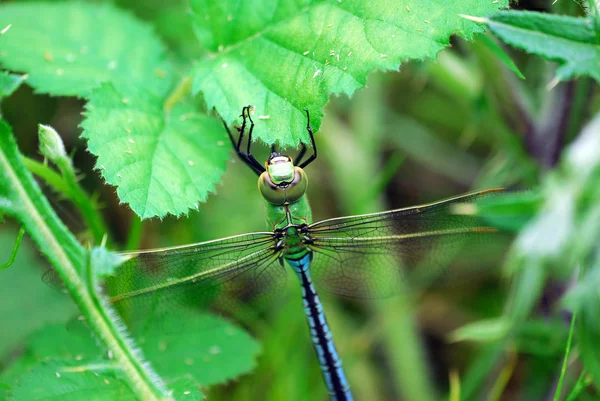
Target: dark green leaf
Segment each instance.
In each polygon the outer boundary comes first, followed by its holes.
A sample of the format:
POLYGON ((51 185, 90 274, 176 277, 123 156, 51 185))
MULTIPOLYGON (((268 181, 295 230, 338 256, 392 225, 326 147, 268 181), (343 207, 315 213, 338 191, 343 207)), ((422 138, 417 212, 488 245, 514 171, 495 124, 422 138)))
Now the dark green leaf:
POLYGON ((525 79, 525 77, 522 73, 509 55, 497 43, 488 36, 484 34, 479 36, 478 40, 486 46, 493 54, 497 56, 499 60, 503 62, 506 66, 508 68, 516 74, 520 79, 525 79))
MULTIPOLYGON (((12 266, 0 272, 0 291, 9 302, 0 303, 0 314, 3 328, 0 332, 0 357, 5 356, 24 343, 25 339, 33 332, 49 322, 65 321, 75 313, 75 307, 68 297, 44 284, 41 279, 41 275, 47 267, 39 258, 27 238, 22 243, 12 266), (27 319, 22 318, 27 315, 27 319)), ((4 226, 0 234, 0 260, 5 261, 9 256, 17 234, 17 230, 9 230, 4 226)))
POLYGON ((556 71, 556 75, 559 80, 567 80, 579 76, 588 75, 600 82, 600 46, 598 40, 598 34, 595 30, 591 18, 581 18, 525 11, 503 11, 481 21, 486 23, 492 32, 505 42, 526 51, 560 63, 561 67, 556 71))
POLYGON ((138 399, 124 381, 118 379, 111 375, 105 375, 89 370, 79 371, 78 363, 62 360, 52 360, 38 365, 20 379, 13 390, 11 400, 16 401, 79 401, 83 399, 90 401, 118 400, 123 401, 137 401, 138 399))
POLYGON ((511 328, 511 322, 508 320, 500 318, 501 319, 493 319, 478 321, 465 325, 458 329, 452 332, 450 337, 452 342, 467 341, 492 342, 501 340, 508 334, 511 328))
POLYGON ((121 201, 127 203, 142 219, 157 216, 185 214, 191 208, 198 208, 198 201, 205 201, 224 171, 230 149, 228 139, 221 123, 214 118, 198 112, 190 101, 180 101, 168 112, 163 111, 163 99, 155 97, 141 89, 137 92, 123 93, 111 86, 103 86, 93 91, 87 106, 86 119, 82 124, 90 151, 98 156, 96 166, 109 184, 117 186, 117 192, 121 201))
POLYGON ((109 4, 92 4, 80 2, 54 3, 6 3, 0 5, 0 26, 13 24, 0 42, 0 63, 6 68, 30 74, 27 82, 39 92, 55 95, 84 96, 104 82, 111 83, 120 89, 131 87, 142 87, 155 95, 162 95, 168 90, 171 80, 171 68, 165 58, 164 47, 149 27, 131 16, 109 4))
POLYGON ((568 292, 563 300, 563 304, 570 308, 577 316, 575 330, 575 334, 580 350, 582 360, 585 367, 591 374, 596 385, 600 386, 600 351, 597 345, 597 340, 600 335, 600 318, 598 312, 600 308, 600 294, 598 290, 600 283, 600 252, 592 262, 589 269, 583 274, 582 278, 575 288, 568 292))
MULTIPOLYGON (((145 355, 167 384, 176 383, 170 389, 183 393, 187 391, 197 392, 196 387, 222 383, 252 370, 255 366, 255 360, 260 348, 257 342, 241 329, 220 318, 205 314, 200 314, 180 309, 177 313, 143 327, 144 334, 132 333, 145 355)), ((67 328, 59 325, 47 326, 30 338, 24 354, 16 363, 9 375, 2 377, 12 382, 41 361, 58 359, 72 366, 107 365, 116 362, 110 359, 103 359, 106 355, 91 335, 85 325, 80 322, 72 322, 67 328)))
POLYGON ((0 72, 0 100, 5 97, 10 96, 25 80, 26 76, 14 74, 11 74, 5 71, 6 72, 0 72))
POLYGON ((527 191, 509 191, 502 195, 493 197, 488 197, 483 199, 477 203, 477 209, 476 213, 491 225, 499 228, 503 230, 517 232, 527 224, 537 212, 540 206, 542 200, 540 194, 535 191, 527 191))
POLYGON ((246 333, 225 320, 206 314, 201 315, 184 310, 178 310, 176 314, 171 314, 159 322, 155 321, 148 327, 144 327, 145 335, 138 335, 134 334, 146 355, 161 376, 168 380, 185 376, 193 378, 195 383, 203 386, 207 386, 223 382, 248 372, 254 368, 256 363, 255 359, 260 349, 259 344, 246 333))

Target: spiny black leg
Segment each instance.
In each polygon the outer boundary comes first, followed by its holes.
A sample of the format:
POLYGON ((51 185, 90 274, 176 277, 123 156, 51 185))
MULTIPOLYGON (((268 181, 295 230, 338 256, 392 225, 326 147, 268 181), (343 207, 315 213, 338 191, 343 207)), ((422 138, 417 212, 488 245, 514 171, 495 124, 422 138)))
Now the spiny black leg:
POLYGON ((305 110, 307 117, 307 124, 306 128, 309 134, 313 151, 313 154, 305 161, 299 165, 300 168, 304 168, 317 158, 317 149, 315 143, 314 137, 311 126, 310 125, 310 118, 308 109, 305 109, 305 110))
POLYGON ((276 153, 276 149, 275 144, 272 144, 271 147, 271 153, 276 153))
POLYGON ((303 143, 301 143, 301 149, 300 151, 294 160, 295 165, 299 165, 301 163, 304 156, 306 152, 306 145, 303 143))
POLYGON ((243 108, 242 114, 244 126, 246 122, 246 116, 250 122, 250 127, 248 136, 247 147, 246 155, 251 162, 260 169, 261 174, 265 169, 254 157, 251 153, 252 136, 254 125, 254 123, 250 115, 250 108, 253 106, 247 106, 243 108))
MULTIPOLYGON (((221 118, 223 125, 225 128, 227 132, 233 147, 240 158, 248 165, 249 161, 246 156, 240 149, 241 141, 243 134, 243 132, 241 128, 237 128, 239 132, 239 136, 237 142, 235 139, 228 126, 226 122, 221 118)), ((249 166, 252 167, 254 170, 253 166, 249 166)))
POLYGON ((243 109, 243 113, 242 115, 243 119, 242 127, 238 128, 239 134, 238 140, 236 141, 231 132, 225 121, 222 119, 223 124, 227 132, 231 142, 236 152, 242 161, 247 165, 260 176, 265 169, 252 156, 252 159, 246 154, 241 150, 241 146, 245 130, 246 125, 246 121, 244 115, 245 110, 251 106, 248 106, 243 109))
POLYGON ((236 149, 239 153, 241 150, 241 145, 246 126, 246 120, 244 116, 244 109, 246 108, 243 108, 241 117, 243 118, 243 120, 241 128, 238 128, 239 135, 237 144, 236 149))

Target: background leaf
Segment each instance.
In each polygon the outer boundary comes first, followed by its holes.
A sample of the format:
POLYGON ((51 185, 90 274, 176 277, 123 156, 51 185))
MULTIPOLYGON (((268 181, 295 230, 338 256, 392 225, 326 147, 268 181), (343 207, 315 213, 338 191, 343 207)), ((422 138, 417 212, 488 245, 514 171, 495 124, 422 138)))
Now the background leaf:
POLYGON ((210 53, 198 62, 194 75, 194 91, 202 93, 209 107, 215 107, 228 122, 234 121, 240 113, 241 107, 250 104, 256 106, 256 115, 265 117, 254 134, 268 144, 277 142, 283 146, 296 146, 300 141, 308 143, 308 136, 304 128, 307 120, 302 109, 307 108, 312 112, 312 123, 315 129, 319 129, 323 108, 331 93, 349 95, 365 85, 368 74, 374 70, 395 70, 406 60, 433 57, 448 44, 450 35, 454 33, 470 38, 474 32, 482 31, 476 25, 459 17, 461 13, 486 15, 508 5, 507 1, 485 2, 469 0, 457 2, 408 0, 401 3, 392 0, 360 1, 356 0, 332 1, 266 1, 255 4, 249 1, 242 2, 231 0, 216 3, 208 0, 191 0, 198 37, 210 53))
POLYGON ((62 3, 10 3, 0 5, 0 26, 13 24, 0 42, 0 61, 7 69, 29 73, 28 83, 39 92, 55 95, 76 96, 80 97, 88 95, 92 89, 104 82, 110 82, 118 88, 133 86, 144 88, 155 95, 164 94, 171 82, 171 67, 165 59, 165 48, 155 36, 150 27, 108 4, 89 4, 81 2, 66 2, 62 3), (44 17, 32 19, 34 15, 44 17))
POLYGON ((0 72, 0 100, 5 97, 10 96, 21 84, 25 80, 26 76, 14 74, 11 74, 7 72, 0 72))
POLYGON ((504 11, 493 15, 485 20, 491 31, 506 43, 542 57, 560 62, 561 66, 556 72, 556 77, 562 81, 585 75, 593 77, 596 81, 600 82, 600 47, 592 18, 580 18, 542 13, 522 11, 504 11))
MULTIPOLYGON (((27 237, 22 242, 13 265, 0 272, 0 293, 4 294, 10 302, 0 302, 0 314, 2 321, 2 329, 0 335, 0 366, 3 366, 13 350, 23 347, 32 333, 49 323, 64 322, 70 318, 75 312, 75 307, 65 295, 45 285, 40 278, 46 266, 35 253, 27 237), (27 315, 27 319, 22 318, 27 315)), ((18 231, 4 228, 0 233, 0 261, 5 262, 9 257, 18 231)), ((9 372, 2 372, 0 382, 12 383, 14 378, 28 369, 31 364, 26 364, 24 369, 16 369, 14 375, 9 372)), ((4 390, 0 388, 0 399, 5 399, 4 390)))
POLYGON ((194 313, 181 308, 176 314, 172 314, 144 328, 144 334, 133 333, 148 359, 153 363, 157 370, 167 381, 183 377, 191 378, 196 385, 208 386, 223 382, 252 370, 256 363, 255 359, 260 349, 259 344, 241 329, 222 319, 206 314, 194 313))
POLYGON ((110 375, 99 374, 92 371, 79 371, 71 372, 65 370, 71 368, 77 368, 76 363, 70 363, 60 360, 52 360, 38 365, 22 377, 12 393, 11 400, 16 401, 74 401, 84 399, 92 401, 109 400, 132 401, 138 400, 126 383, 110 375))
MULTIPOLYGON (((18 344, 22 344, 25 337, 49 322, 65 321, 75 312, 75 308, 65 295, 45 285, 41 279, 41 275, 46 268, 33 249, 28 239, 24 239, 20 247, 13 265, 1 272, 0 291, 11 299, 10 303, 0 303, 0 314, 3 328, 0 332, 0 356, 3 356, 18 344), (23 315, 27 315, 28 319, 25 323, 20 320, 23 315), (39 305, 46 305, 42 310, 39 305)), ((17 233, 12 230, 3 230, 0 234, 0 260, 4 262, 9 258, 17 233)))
POLYGON ((121 201, 127 203, 142 218, 157 216, 161 217, 169 213, 175 215, 185 214, 190 207, 198 208, 198 201, 204 201, 225 169, 225 161, 229 154, 229 141, 221 124, 214 118, 197 112, 192 103, 179 102, 168 114, 163 111, 161 100, 141 90, 136 95, 127 95, 110 86, 103 86, 93 92, 87 105, 86 119, 82 124, 84 131, 83 136, 88 139, 89 150, 98 156, 96 166, 109 183, 118 186, 117 192, 121 201))
MULTIPOLYGON (((255 367, 257 355, 260 349, 260 345, 241 329, 222 319, 206 314, 199 314, 183 310, 156 321, 143 328, 143 333, 134 331, 133 335, 146 356, 170 388, 182 395, 198 395, 198 387, 222 383, 247 372, 255 367)), ((15 389, 13 395, 17 399, 35 399, 37 390, 41 385, 26 389, 28 383, 37 380, 42 382, 58 379, 56 372, 64 371, 65 366, 71 368, 80 368, 78 372, 61 375, 62 382, 51 382, 48 388, 67 398, 69 389, 83 391, 90 387, 108 399, 116 392, 125 396, 131 393, 129 387, 117 384, 107 387, 103 385, 105 378, 114 383, 115 376, 109 372, 118 367, 110 365, 115 361, 108 358, 83 324, 73 321, 67 328, 59 325, 50 325, 30 336, 23 357, 2 375, 2 380, 12 384, 15 389), (106 366, 99 370, 101 381, 89 380, 88 373, 80 370, 95 371, 94 366, 106 366), (63 387, 64 382, 69 382, 69 388, 63 387), (49 362, 40 366, 40 361, 49 362)))
POLYGON ((150 27, 108 4, 96 5, 79 3, 37 4, 0 5, 0 24, 11 22, 13 25, 0 43, 0 61, 8 68, 29 73, 28 83, 38 91, 59 95, 84 96, 91 98, 83 125, 90 151, 98 156, 97 168, 109 184, 117 186, 119 197, 143 218, 158 216, 186 214, 189 208, 196 208, 199 201, 204 201, 220 178, 228 155, 227 139, 220 124, 204 114, 199 114, 196 107, 188 100, 165 112, 162 107, 171 84, 172 68, 165 58, 165 49, 150 27), (41 13, 44 17, 39 24, 29 24, 31 13, 41 13), (103 82, 107 87, 98 88, 103 82))
POLYGON ((504 64, 520 78, 525 80, 525 77, 512 59, 504 50, 499 44, 488 36, 484 34, 478 36, 478 40, 483 44, 501 60, 504 64))

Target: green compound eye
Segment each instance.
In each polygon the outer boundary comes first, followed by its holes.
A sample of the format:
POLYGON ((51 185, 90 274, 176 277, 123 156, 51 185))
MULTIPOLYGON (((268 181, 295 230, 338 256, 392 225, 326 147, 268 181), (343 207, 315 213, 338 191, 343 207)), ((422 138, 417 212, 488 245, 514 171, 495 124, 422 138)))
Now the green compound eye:
POLYGON ((290 184, 285 190, 286 192, 287 202, 292 203, 296 201, 301 198, 305 194, 307 187, 308 183, 308 179, 303 169, 296 167, 294 169, 294 180, 290 184))
POLYGON ((274 205, 282 205, 288 203, 292 203, 298 200, 305 194, 308 183, 308 179, 304 171, 298 167, 294 167, 293 172, 293 180, 288 184, 278 184, 274 183, 269 172, 265 172, 260 176, 258 184, 262 196, 270 203, 274 205))

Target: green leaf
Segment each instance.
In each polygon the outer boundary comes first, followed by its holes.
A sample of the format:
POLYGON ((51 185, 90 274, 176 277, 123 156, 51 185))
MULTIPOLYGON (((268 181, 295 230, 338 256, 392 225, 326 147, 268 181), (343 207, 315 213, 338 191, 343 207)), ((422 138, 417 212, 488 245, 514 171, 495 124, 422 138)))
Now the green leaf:
POLYGON ((484 198, 477 202, 476 209, 477 215, 481 216, 486 222, 493 226, 501 229, 507 231, 517 232, 527 224, 537 212, 540 206, 542 200, 540 194, 534 190, 527 191, 509 191, 499 196, 484 198))
POLYGON ((506 337, 511 328, 511 322, 506 319, 500 318, 498 319, 491 319, 473 322, 453 331, 450 336, 451 342, 468 341, 491 342, 498 341, 506 337))
POLYGON ((488 36, 484 34, 479 36, 478 40, 497 57, 500 61, 504 63, 506 67, 512 71, 521 79, 525 79, 525 77, 514 62, 506 52, 502 48, 497 42, 493 40, 488 36))
MULTIPOLYGON (((145 355, 168 385, 170 389, 183 395, 198 394, 197 387, 212 385, 225 382, 248 372, 255 367, 255 360, 260 348, 257 342, 241 329, 222 319, 206 314, 200 314, 187 310, 181 310, 160 320, 153 320, 151 324, 143 328, 144 334, 134 332, 133 334, 145 355)), ((84 325, 75 321, 67 330, 63 326, 55 325, 48 326, 31 336, 24 354, 10 374, 2 378, 11 382, 41 362, 59 359, 62 365, 56 366, 52 374, 56 378, 55 371, 65 372, 63 365, 100 372, 118 368, 111 359, 101 360, 105 355, 84 325)), ((76 384, 87 388, 90 383, 77 379, 76 384)), ((108 397, 107 388, 96 389, 108 397)), ((41 369, 42 375, 46 374, 47 370, 41 369)), ((53 382, 49 385, 56 387, 57 383, 53 382)), ((68 377, 61 372, 61 377, 68 377)), ((24 380, 29 380, 27 373, 24 380)))
MULTIPOLYGON (((25 238, 22 242, 13 265, 9 268, 0 272, 0 291, 7 302, 0 303, 0 314, 3 328, 0 332, 0 359, 16 349, 34 331, 42 327, 45 323, 52 322, 65 321, 75 313, 75 308, 69 298, 57 291, 44 284, 41 279, 41 274, 47 266, 38 257, 29 240, 25 238), (39 305, 44 305, 43 309, 39 305)), ((4 227, 0 234, 0 260, 5 261, 10 255, 17 231, 4 227)))
POLYGON ((103 355, 97 342, 87 327, 80 321, 73 321, 67 325, 63 324, 48 324, 33 334, 22 338, 25 346, 21 356, 11 364, 8 369, 2 372, 2 379, 9 383, 16 383, 18 379, 40 363, 52 359, 59 359, 65 361, 75 361, 80 365, 92 363, 101 359, 103 355))
POLYGON ((191 379, 186 377, 183 377, 176 380, 167 382, 168 385, 172 392, 173 397, 177 400, 185 401, 186 400, 192 401, 199 400, 204 400, 205 398, 202 392, 198 389, 198 385, 191 379))
POLYGON ((578 76, 589 75, 600 83, 600 46, 598 40, 598 32, 596 32, 591 18, 581 18, 541 13, 522 11, 503 11, 484 19, 474 19, 487 24, 491 31, 506 43, 550 60, 558 61, 561 65, 556 72, 556 76, 561 82, 578 76))
POLYGON ((83 399, 90 401, 118 400, 123 401, 137 401, 138 399, 124 381, 118 379, 111 375, 106 375, 91 371, 77 371, 77 362, 72 362, 60 360, 53 360, 42 363, 20 378, 13 390, 11 400, 16 401, 79 401, 83 399))
POLYGON ((229 141, 220 122, 214 118, 197 112, 193 104, 183 100, 177 103, 170 112, 163 112, 163 100, 141 90, 125 94, 113 87, 106 85, 93 91, 87 105, 86 118, 82 124, 90 151, 98 156, 96 166, 109 184, 118 186, 117 193, 122 202, 129 203, 132 209, 142 218, 157 216, 161 217, 169 213, 176 215, 187 213, 189 208, 198 206, 198 201, 204 201, 224 171, 229 149, 229 141))
POLYGON ((45 326, 40 330, 22 340, 27 344, 19 359, 13 362, 2 374, 2 380, 11 384, 11 388, 17 387, 24 376, 33 369, 40 366, 40 363, 54 359, 58 359, 67 364, 75 362, 79 365, 95 362, 101 357, 100 348, 88 329, 79 322, 75 325, 70 325, 68 331, 65 325, 54 324, 45 326))
POLYGON ((462 12, 484 16, 508 5, 508 1, 488 2, 465 0, 458 2, 409 0, 401 4, 392 0, 362 1, 358 0, 330 1, 285 1, 267 0, 259 2, 229 0, 215 3, 205 0, 191 0, 197 35, 210 52, 196 67, 193 90, 202 93, 209 107, 215 107, 228 122, 235 120, 245 105, 255 105, 257 116, 263 116, 255 132, 255 136, 269 144, 277 141, 282 145, 297 145, 299 141, 308 142, 304 108, 311 110, 312 124, 316 130, 320 125, 323 107, 330 93, 350 95, 365 84, 367 76, 373 70, 397 70, 403 61, 433 57, 448 44, 450 35, 456 33, 467 38, 480 31, 480 27, 459 17, 462 12))
POLYGON ((25 80, 26 76, 24 75, 11 74, 5 71, 6 72, 0 72, 0 100, 5 97, 10 96, 25 80))
POLYGON ((559 357, 564 351, 565 343, 568 336, 569 328, 565 326, 562 316, 549 319, 548 317, 540 318, 533 317, 521 323, 514 327, 515 330, 514 341, 520 353, 526 353, 532 355, 551 357, 559 357))
MULTIPOLYGON (((101 359, 106 356, 85 325, 78 321, 70 323, 67 329, 64 325, 48 325, 28 339, 24 354, 2 376, 3 380, 16 385, 10 386, 17 388, 17 392, 27 390, 18 388, 29 380, 34 380, 41 371, 43 381, 46 373, 45 366, 53 366, 54 370, 50 378, 58 372, 62 381, 50 381, 48 389, 55 392, 65 391, 62 385, 64 381, 70 381, 73 377, 72 391, 85 391, 91 383, 73 375, 83 375, 86 379, 90 373, 103 378, 103 384, 105 379, 114 386, 115 377, 111 375, 110 371, 118 372, 118 365, 113 365, 114 361, 101 359), (65 372, 66 368, 79 372, 65 372), (34 376, 28 373, 32 368, 34 376)), ((202 399, 202 395, 198 390, 198 384, 191 379, 186 372, 179 377, 165 381, 176 397, 182 396, 176 399, 187 399, 183 396, 189 396, 191 400, 202 399)), ((111 399, 113 388, 102 385, 96 389, 99 399, 111 399)), ((128 387, 123 388, 119 386, 121 393, 137 401, 128 387)), ((69 392, 62 396, 68 397, 69 392)), ((198 336, 197 332, 192 334, 198 336)))
MULTIPOLYGON (((597 151, 600 146, 600 115, 598 113, 582 131, 576 141, 572 142, 563 154, 559 166, 545 177, 539 191, 542 199, 537 215, 521 230, 506 265, 511 273, 518 272, 508 314, 518 321, 526 319, 540 297, 546 279, 554 269, 563 277, 572 275, 576 268, 586 268, 598 250, 600 239, 600 164, 600 156, 597 151)), ((582 314, 582 322, 586 318, 582 314)))
POLYGON ((54 95, 85 96, 94 88, 105 82, 111 83, 121 89, 127 87, 142 87, 156 95, 164 94, 168 90, 171 80, 171 68, 165 58, 165 49, 150 28, 133 17, 109 4, 92 4, 81 2, 65 2, 61 3, 9 3, 0 5, 0 26, 13 24, 0 41, 0 63, 6 68, 30 74, 27 83, 40 92, 54 95))
POLYGON ((573 311, 573 313, 577 313, 577 321, 575 333, 580 351, 581 358, 585 367, 590 373, 598 387, 600 384, 600 351, 597 345, 597 340, 600 333, 600 320, 598 316, 598 309, 600 305, 600 295, 598 290, 600 282, 600 253, 598 253, 591 265, 575 288, 571 289, 563 299, 562 303, 573 311))
POLYGON ((221 127, 211 118, 196 113, 193 104, 178 105, 168 113, 163 113, 163 104, 167 98, 172 79, 172 68, 165 58, 165 49, 150 27, 108 4, 96 5, 76 2, 49 4, 9 4, 0 6, 0 24, 11 22, 12 26, 0 43, 0 63, 9 68, 29 73, 28 83, 38 91, 58 95, 86 96, 90 98, 86 120, 83 124, 90 151, 98 157, 98 167, 108 183, 117 186, 119 198, 143 218, 171 214, 182 215, 206 199, 223 172, 228 154, 224 145, 227 140, 221 127), (33 15, 44 15, 34 24, 30 24, 33 15), (110 89, 99 88, 105 83, 110 89))
POLYGON ((584 129, 576 140, 572 143, 564 153, 559 168, 545 178, 541 191, 544 200, 539 213, 521 233, 516 244, 522 253, 534 258, 566 261, 569 268, 574 268, 574 264, 587 260, 589 255, 597 246, 600 241, 600 183, 600 156, 597 151, 600 147, 600 113, 584 129))
POLYGON ((159 374, 168 381, 186 376, 192 378, 197 385, 208 386, 221 383, 248 372, 254 368, 256 363, 255 359, 260 349, 259 344, 243 330, 220 318, 207 314, 201 314, 180 308, 176 313, 170 314, 163 319, 154 319, 149 327, 144 327, 144 335, 132 333, 159 374))

